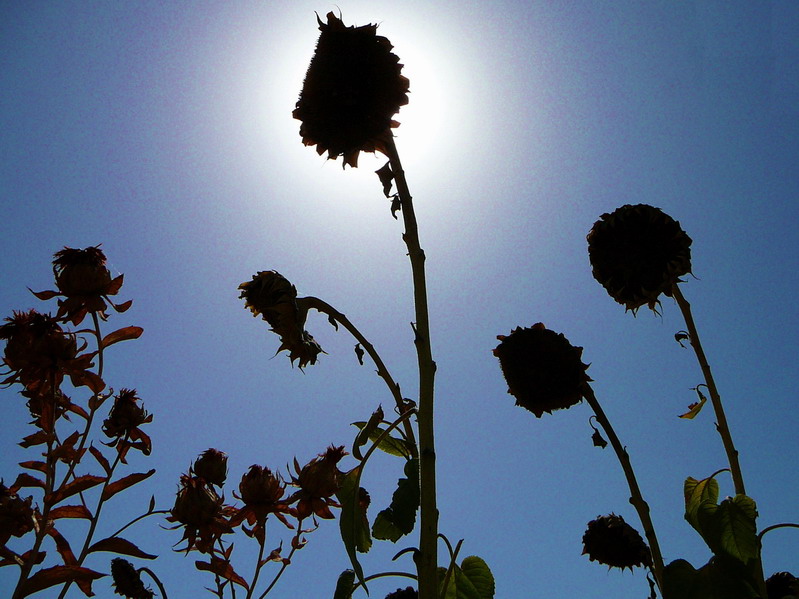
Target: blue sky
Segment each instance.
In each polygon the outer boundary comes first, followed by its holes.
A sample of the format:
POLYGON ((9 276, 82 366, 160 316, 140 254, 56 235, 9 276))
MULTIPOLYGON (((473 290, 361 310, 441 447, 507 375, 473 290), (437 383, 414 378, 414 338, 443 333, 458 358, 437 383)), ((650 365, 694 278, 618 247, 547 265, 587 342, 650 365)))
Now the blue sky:
MULTIPOLYGON (((385 2, 339 3, 345 24, 380 23, 379 32, 391 39, 411 81, 410 104, 399 112, 398 145, 413 193, 427 260, 434 356, 437 362, 437 443, 441 532, 487 560, 497 578, 497 598, 646 596, 644 574, 611 572, 580 555, 584 525, 599 514, 615 512, 638 525, 614 454, 591 447, 587 404, 539 420, 514 405, 491 351, 499 334, 541 321, 583 348, 595 391, 630 454, 668 562, 681 556, 699 567, 709 555, 682 515, 682 480, 706 477, 726 464, 709 409, 694 421, 679 420, 701 378, 694 359, 672 339, 684 325, 672 300, 663 301, 662 315, 625 313, 591 277, 584 236, 601 214, 628 203, 653 203, 678 220, 693 240, 693 273, 684 285, 725 404, 750 495, 758 502, 760 527, 799 519, 796 507, 796 390, 799 181, 799 5, 791 1, 757 2, 385 2)), ((392 402, 378 378, 355 360, 350 339, 317 316, 307 326, 328 353, 302 373, 276 352, 278 339, 244 310, 236 286, 259 270, 278 269, 304 294, 321 297, 349 316, 375 345, 409 397, 415 392, 410 271, 400 231, 373 173, 385 160, 367 156, 347 172, 302 146, 292 112, 318 34, 315 18, 336 6, 299 2, 0 2, 0 229, 0 306, 4 312, 42 306, 26 289, 52 289, 49 261, 59 248, 102 244, 113 272, 126 274, 120 298, 134 300, 133 308, 111 322, 144 326, 142 339, 111 348, 105 378, 113 388, 135 387, 152 414, 153 457, 132 462, 136 469, 158 468, 151 487, 118 500, 120 513, 136 515, 154 492, 160 507, 171 507, 179 475, 209 446, 229 453, 232 484, 254 462, 282 470, 296 456, 303 463, 331 444, 351 444, 355 421, 392 402)), ((336 577, 348 564, 335 523, 322 522, 271 597, 331 597, 336 577)), ((193 559, 171 552, 180 535, 152 521, 136 528, 141 548, 161 556, 152 565, 176 597, 200 594, 209 581, 193 569, 193 559)), ((16 478, 16 462, 33 457, 14 445, 27 431, 25 402, 12 389, 4 390, 2 478, 16 478)), ((786 529, 765 536, 765 571, 796 570, 796 533, 786 529)), ((375 513, 388 502, 402 465, 387 458, 366 477, 375 513)), ((364 557, 366 572, 412 565, 388 563, 403 542, 364 557)), ((375 598, 406 583, 399 580, 372 586, 375 598)), ((0 590, 12 584, 17 573, 0 569, 0 590)), ((105 580, 95 583, 99 597, 110 594, 105 580)), ((730 480, 722 477, 722 495, 733 492, 730 480)))

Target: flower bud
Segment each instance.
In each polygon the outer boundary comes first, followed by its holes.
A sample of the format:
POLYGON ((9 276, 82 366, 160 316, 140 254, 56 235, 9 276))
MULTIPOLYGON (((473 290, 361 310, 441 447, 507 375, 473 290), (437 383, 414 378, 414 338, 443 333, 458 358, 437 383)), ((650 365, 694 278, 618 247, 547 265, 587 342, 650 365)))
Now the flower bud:
POLYGON ((584 548, 583 553, 588 555, 591 561, 597 561, 605 565, 622 569, 637 566, 651 566, 651 557, 649 549, 637 531, 624 521, 623 517, 612 514, 605 516, 598 516, 596 520, 590 521, 583 537, 584 548))
POLYGON ((240 496, 246 506, 254 509, 262 515, 269 513, 276 504, 280 503, 284 493, 285 486, 280 478, 272 473, 270 469, 257 465, 252 465, 248 471, 243 475, 239 486, 240 496))
POLYGON ((207 486, 204 480, 197 477, 191 477, 185 475, 181 476, 181 487, 178 492, 171 513, 173 519, 191 528, 201 529, 209 525, 220 512, 222 505, 222 500, 211 487, 207 486))
POLYGON ((223 452, 211 448, 202 453, 200 457, 195 461, 192 470, 195 475, 204 479, 207 483, 215 485, 219 487, 223 486, 227 475, 227 455, 223 452))
POLYGON ((0 546, 4 546, 11 537, 21 537, 34 528, 34 510, 32 507, 32 496, 25 499, 19 498, 17 494, 10 491, 0 480, 0 546))
POLYGON ((582 401, 586 384, 591 380, 586 373, 588 366, 581 362, 583 348, 571 345, 564 335, 547 329, 541 322, 529 328, 516 327, 508 336, 499 335, 500 344, 492 351, 499 360, 502 371, 509 388, 508 392, 516 398, 516 404, 532 412, 538 417, 557 409, 566 409, 582 401))
POLYGON ((136 394, 135 390, 126 389, 122 388, 116 397, 108 418, 103 423, 103 432, 109 437, 123 437, 129 434, 139 426, 152 420, 144 408, 138 405, 139 398, 136 394))
POLYGON ((398 589, 393 592, 388 594, 384 599, 418 599, 418 594, 417 590, 410 586, 403 589, 398 589))
POLYGON ((66 247, 55 254, 53 265, 57 288, 66 296, 99 296, 107 293, 112 280, 111 274, 105 265, 107 259, 98 246, 82 249, 75 249, 66 247))
POLYGON ((682 229, 679 223, 659 209, 645 204, 623 206, 611 213, 603 215, 593 226, 587 237, 589 257, 594 277, 606 290, 613 299, 635 313, 644 304, 654 311, 661 293, 671 298, 673 286, 680 281, 680 277, 691 272, 691 239, 682 229))

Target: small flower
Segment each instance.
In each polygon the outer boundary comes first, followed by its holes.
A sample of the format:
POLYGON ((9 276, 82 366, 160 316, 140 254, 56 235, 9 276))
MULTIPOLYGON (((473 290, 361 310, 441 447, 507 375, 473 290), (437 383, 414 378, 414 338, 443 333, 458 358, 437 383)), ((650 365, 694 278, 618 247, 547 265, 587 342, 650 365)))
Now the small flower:
POLYGON ((284 277, 276 271, 260 271, 249 281, 238 285, 241 291, 240 298, 245 300, 245 306, 256 316, 260 315, 270 326, 272 331, 279 335, 281 344, 277 352, 288 351, 291 363, 298 359, 300 369, 309 364, 315 364, 319 353, 323 353, 322 348, 304 328, 307 311, 300 308, 297 298, 296 288, 284 277))
POLYGON ((0 547, 4 546, 11 537, 21 537, 34 528, 34 518, 35 512, 32 506, 32 496, 25 499, 19 498, 17 494, 7 487, 0 480, 0 547))
POLYGON ((243 475, 239 485, 240 500, 245 504, 232 518, 231 523, 234 527, 245 520, 251 525, 257 524, 262 526, 269 514, 273 514, 287 526, 291 528, 284 514, 293 514, 293 510, 288 506, 288 502, 283 499, 285 492, 285 484, 279 476, 275 474, 268 468, 253 464, 248 471, 243 475))
POLYGON ((778 572, 773 574, 765 581, 767 590, 768 599, 794 599, 799 598, 799 579, 788 572, 778 572))
POLYGON ((186 552, 194 548, 203 553, 207 553, 222 534, 231 533, 232 529, 226 517, 230 511, 223 503, 223 498, 219 497, 212 487, 208 485, 204 479, 196 476, 181 475, 180 485, 171 514, 167 519, 172 522, 177 522, 185 527, 182 539, 187 541, 186 552))
POLYGON ((99 246, 93 246, 81 250, 67 247, 54 254, 53 271, 59 292, 51 291, 33 292, 40 299, 46 300, 56 296, 62 296, 66 299, 59 300, 59 309, 56 315, 57 320, 69 320, 75 325, 79 324, 89 312, 97 313, 104 321, 107 317, 106 311, 108 303, 118 312, 123 312, 131 306, 131 300, 117 306, 107 297, 117 294, 123 283, 123 274, 113 279, 106 265, 106 258, 99 246))
POLYGON ((114 440, 106 444, 110 447, 116 447, 122 461, 125 462, 125 456, 130 448, 140 450, 145 456, 150 454, 152 445, 150 437, 139 428, 141 425, 152 422, 153 417, 138 403, 140 399, 134 390, 124 388, 114 397, 114 402, 108 417, 104 420, 102 429, 105 435, 114 440))
POLYGON ((624 521, 623 517, 613 514, 605 516, 598 516, 596 520, 590 521, 583 537, 584 548, 583 553, 588 555, 591 561, 596 561, 610 567, 625 568, 631 569, 635 566, 651 566, 651 557, 649 549, 637 531, 624 521))
POLYGON ((418 599, 418 594, 417 590, 410 586, 403 589, 398 589, 393 592, 388 594, 384 599, 418 599))
POLYGON ((392 118, 408 100, 409 80, 401 74, 402 65, 396 55, 391 52, 393 47, 387 38, 376 35, 377 25, 347 26, 330 11, 325 24, 316 16, 321 32, 314 55, 309 66, 300 96, 292 116, 301 121, 300 134, 306 147, 316 145, 320 155, 327 151, 330 159, 343 156, 343 164, 356 167, 359 153, 380 151, 384 153, 391 136, 391 128, 399 126, 392 118))
MULTIPOLYGON (((331 445, 324 453, 313 459, 301 469, 295 459, 295 466, 298 476, 292 479, 292 484, 301 488, 291 496, 290 501, 299 500, 296 509, 298 518, 302 519, 314 514, 321 518, 330 519, 334 517, 329 507, 341 507, 332 498, 339 490, 341 473, 337 467, 338 462, 346 455, 343 446, 336 447, 331 445)), ((368 493, 364 492, 359 495, 359 501, 367 506, 369 502, 368 493)))
POLYGON ((499 362, 509 388, 508 392, 516 398, 516 404, 532 412, 538 417, 557 409, 566 409, 582 401, 586 384, 591 380, 586 373, 588 366, 581 362, 583 348, 572 346, 564 336, 548 329, 540 322, 529 328, 518 327, 507 336, 501 335, 497 337, 501 342, 493 351, 499 362))
POLYGON ((32 310, 26 312, 15 312, 0 328, 0 339, 6 340, 3 363, 11 371, 11 376, 0 382, 2 384, 20 383, 33 393, 48 394, 59 387, 65 375, 69 375, 74 386, 87 385, 96 393, 102 390, 104 384, 99 376, 88 371, 92 364, 94 353, 80 354, 76 336, 63 330, 55 319, 48 315, 32 310))
POLYGON ((671 298, 673 286, 681 281, 679 277, 691 272, 691 239, 682 229, 679 223, 658 208, 643 204, 622 206, 610 214, 604 214, 593 226, 587 237, 589 256, 595 279, 602 284, 612 298, 634 313, 642 306, 646 305, 654 311, 661 293, 671 298))
POLYGON ((204 479, 207 483, 215 485, 219 487, 223 486, 227 475, 227 455, 223 452, 211 448, 202 453, 194 463, 192 471, 195 475, 204 479))
POLYGON ((131 563, 124 559, 120 558, 114 558, 111 562, 111 572, 115 593, 129 599, 153 599, 154 595, 153 591, 146 589, 140 577, 140 574, 131 563))

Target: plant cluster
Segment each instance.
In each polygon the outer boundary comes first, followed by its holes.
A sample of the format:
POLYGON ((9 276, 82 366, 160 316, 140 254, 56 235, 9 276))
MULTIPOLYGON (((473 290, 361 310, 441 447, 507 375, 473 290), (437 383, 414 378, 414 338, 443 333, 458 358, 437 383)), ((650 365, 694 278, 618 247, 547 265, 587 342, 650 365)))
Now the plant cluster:
MULTIPOLYGON (((19 463, 24 470, 9 487, 0 482, 0 566, 17 566, 20 575, 12 599, 19 599, 59 585, 61 599, 73 583, 91 597, 93 580, 106 575, 84 564, 99 551, 145 560, 154 558, 121 535, 129 526, 157 513, 182 534, 175 550, 204 555, 193 565, 214 578, 210 591, 218 597, 265 598, 322 520, 338 519, 341 538, 351 565, 335 582, 334 599, 349 599, 378 577, 399 577, 412 582, 387 595, 385 599, 494 599, 495 581, 486 561, 474 555, 460 559, 463 539, 454 544, 439 531, 436 498, 436 457, 433 413, 435 366, 431 350, 424 254, 420 244, 413 202, 393 138, 394 116, 408 100, 409 83, 388 39, 376 34, 376 24, 349 28, 331 12, 319 24, 320 38, 293 115, 300 122, 302 142, 354 168, 360 152, 382 152, 389 162, 376 172, 394 218, 401 215, 413 283, 415 319, 412 325, 418 364, 418 397, 408 399, 371 342, 346 316, 318 297, 299 297, 295 285, 275 270, 260 271, 238 287, 245 308, 263 319, 280 340, 279 350, 301 369, 314 366, 325 352, 306 329, 307 314, 313 309, 352 335, 357 361, 371 360, 394 405, 389 413, 379 405, 368 418, 353 423, 358 430, 348 451, 336 444, 285 476, 263 465, 251 465, 226 500, 227 454, 213 448, 203 452, 180 478, 172 509, 156 510, 154 497, 145 511, 102 540, 94 538, 102 509, 111 498, 150 477, 155 471, 119 474, 133 451, 149 456, 153 445, 145 429, 152 420, 134 389, 108 389, 102 370, 108 347, 141 336, 142 328, 127 325, 103 336, 99 325, 109 319, 109 307, 124 313, 132 303, 113 304, 124 277, 112 278, 100 246, 56 252, 53 267, 57 290, 34 293, 42 301, 59 298, 56 313, 16 312, 0 326, 6 386, 17 385, 28 406, 35 431, 20 443, 43 457, 19 463), (389 506, 370 516, 370 495, 361 482, 370 458, 379 450, 402 461, 401 473, 389 506), (365 572, 358 558, 377 541, 397 542, 418 530, 418 541, 396 552, 412 564, 407 571, 365 572), (257 560, 249 581, 233 563, 234 542, 240 535, 257 543, 257 560), (289 530, 290 549, 284 556, 283 541, 267 543, 267 522, 271 516, 289 530), (88 523, 78 542, 59 531, 64 518, 88 523), (45 566, 45 541, 54 545, 57 564, 45 566), (269 582, 258 587, 269 563, 278 565, 269 582), (100 442, 94 442, 92 424, 102 419, 100 442), (355 465, 340 466, 348 454, 355 465), (80 328, 88 315, 93 325, 80 328)), ((695 388, 699 399, 682 417, 693 420, 709 400, 729 464, 709 476, 684 481, 685 519, 703 537, 711 557, 698 569, 681 558, 666 564, 629 456, 594 393, 582 349, 540 322, 500 336, 493 351, 516 404, 540 418, 585 402, 591 407, 592 442, 601 449, 610 445, 623 470, 643 536, 619 514, 600 515, 588 523, 581 544, 588 559, 613 568, 645 568, 651 599, 780 599, 799 596, 799 581, 787 571, 764 577, 760 550, 765 532, 797 524, 775 524, 758 531, 756 502, 748 495, 723 405, 681 284, 691 272, 691 240, 677 221, 655 206, 627 205, 600 217, 588 234, 588 256, 595 278, 614 300, 635 314, 642 306, 658 312, 663 296, 675 299, 687 326, 674 337, 694 350, 705 381, 695 388), (718 475, 729 471, 735 495, 720 501, 718 475)), ((109 563, 116 594, 133 599, 153 599, 157 594, 140 578, 147 573, 164 599, 167 592, 153 571, 116 556, 109 563)))

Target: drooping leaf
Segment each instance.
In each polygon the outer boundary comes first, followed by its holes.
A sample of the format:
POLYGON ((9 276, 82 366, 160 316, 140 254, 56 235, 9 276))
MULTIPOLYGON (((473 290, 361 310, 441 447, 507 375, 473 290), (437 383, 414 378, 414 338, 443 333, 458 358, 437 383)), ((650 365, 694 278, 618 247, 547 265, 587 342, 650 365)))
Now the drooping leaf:
POLYGON ((70 518, 87 519, 91 520, 93 516, 89 510, 84 505, 69 505, 67 506, 62 506, 52 509, 49 513, 49 517, 54 520, 62 518, 70 518))
POLYGON ((760 556, 760 543, 758 539, 756 526, 757 510, 754 500, 744 495, 739 494, 732 498, 727 498, 721 502, 714 516, 718 523, 718 528, 720 532, 720 545, 722 550, 729 555, 745 563, 760 556))
POLYGON ((131 556, 146 559, 156 559, 156 555, 149 554, 139 549, 137 545, 121 537, 109 537, 96 542, 88 549, 88 553, 97 552, 109 552, 131 556))
POLYGON ((212 557, 211 562, 195 561, 195 567, 199 570, 209 571, 223 578, 241 586, 249 591, 249 586, 245 579, 236 573, 229 561, 221 559, 217 557, 212 557))
POLYGON ((418 459, 407 460, 404 470, 405 478, 400 478, 389 507, 381 511, 376 518, 372 530, 372 534, 375 538, 395 542, 403 536, 413 532, 420 500, 419 477, 418 471, 419 467, 418 459))
POLYGON ((333 599, 351 599, 354 589, 355 571, 348 569, 345 570, 339 575, 336 586, 333 599))
POLYGON ((68 541, 60 533, 55 527, 50 527, 47 532, 48 535, 52 537, 55 543, 57 551, 58 551, 64 561, 65 565, 69 566, 78 565, 77 561, 68 541))
POLYGON ((155 473, 155 469, 152 469, 145 473, 134 473, 126 476, 106 486, 102 493, 102 497, 105 501, 121 491, 134 485, 143 480, 147 479, 155 473))
POLYGON ((699 398, 699 401, 689 405, 689 411, 679 416, 680 418, 687 419, 692 419, 696 417, 699 413, 705 404, 707 400, 707 398, 698 387, 694 388, 699 398))
POLYGON ((685 507, 686 505, 685 519, 702 535, 702 527, 699 514, 715 510, 718 499, 719 488, 718 483, 713 476, 702 480, 699 480, 689 477, 685 480, 684 487, 685 507))
POLYGON ((359 500, 359 487, 361 467, 360 464, 341 477, 339 490, 336 497, 341 505, 341 513, 339 521, 341 538, 359 581, 368 593, 362 568, 357 558, 357 552, 366 553, 371 547, 372 542, 369 531, 369 526, 365 511, 359 500))
POLYGON ((72 581, 79 585, 87 596, 92 596, 91 587, 91 582, 106 575, 84 567, 60 565, 44 569, 38 571, 25 582, 22 586, 22 592, 21 596, 25 597, 42 590, 68 581, 72 581), (84 591, 84 586, 89 592, 84 591))
POLYGON ((375 171, 378 176, 383 187, 383 192, 386 197, 390 197, 390 193, 393 183, 394 175, 391 169, 390 162, 387 162, 385 165, 376 171, 375 171))

